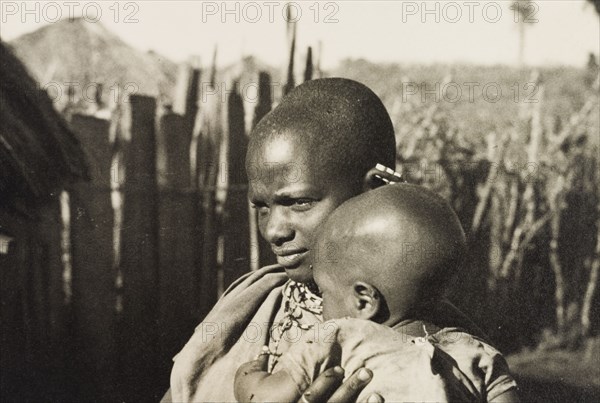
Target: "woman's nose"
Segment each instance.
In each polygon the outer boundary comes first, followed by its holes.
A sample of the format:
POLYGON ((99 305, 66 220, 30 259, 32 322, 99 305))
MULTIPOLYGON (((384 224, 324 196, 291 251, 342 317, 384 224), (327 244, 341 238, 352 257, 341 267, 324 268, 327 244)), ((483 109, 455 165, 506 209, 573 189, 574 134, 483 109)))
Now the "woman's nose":
POLYGON ((276 208, 272 208, 264 230, 264 237, 268 242, 277 246, 280 246, 284 243, 293 239, 294 237, 294 233, 293 226, 289 219, 287 212, 285 212, 283 208, 276 208))

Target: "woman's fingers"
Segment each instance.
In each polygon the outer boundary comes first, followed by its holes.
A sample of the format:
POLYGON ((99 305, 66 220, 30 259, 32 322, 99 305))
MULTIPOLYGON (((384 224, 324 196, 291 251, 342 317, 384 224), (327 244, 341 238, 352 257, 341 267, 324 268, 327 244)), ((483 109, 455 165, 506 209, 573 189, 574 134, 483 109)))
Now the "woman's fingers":
POLYGON ((304 403, 314 403, 327 401, 334 392, 342 383, 344 375, 344 371, 341 367, 338 366, 328 369, 319 375, 309 387, 305 390, 300 399, 299 402, 304 403))
MULTIPOLYGON (((354 403, 364 388, 371 380, 373 375, 371 371, 365 368, 362 368, 355 372, 349 379, 342 383, 344 375, 344 371, 341 367, 337 366, 325 371, 320 375, 315 380, 303 394, 298 402, 305 403, 313 403, 325 401, 330 402, 354 403)), ((367 397, 367 403, 383 403, 384 399, 379 395, 375 393, 367 397)))
POLYGON ((360 368, 343 383, 328 400, 330 402, 355 402, 360 393, 364 388, 372 379, 372 372, 365 368, 360 368))

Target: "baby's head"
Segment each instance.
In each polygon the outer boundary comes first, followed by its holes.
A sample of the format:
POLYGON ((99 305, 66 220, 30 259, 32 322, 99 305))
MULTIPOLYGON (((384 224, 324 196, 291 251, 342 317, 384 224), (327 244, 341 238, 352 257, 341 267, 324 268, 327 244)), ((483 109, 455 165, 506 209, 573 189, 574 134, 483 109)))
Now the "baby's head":
POLYGON ((313 276, 324 298, 324 319, 342 318, 347 316, 371 320, 391 326, 406 318, 423 306, 434 302, 444 293, 449 281, 463 260, 466 248, 465 235, 457 217, 447 202, 435 194, 420 186, 405 184, 394 184, 384 186, 364 193, 345 202, 330 215, 322 227, 317 240, 313 265, 313 276))

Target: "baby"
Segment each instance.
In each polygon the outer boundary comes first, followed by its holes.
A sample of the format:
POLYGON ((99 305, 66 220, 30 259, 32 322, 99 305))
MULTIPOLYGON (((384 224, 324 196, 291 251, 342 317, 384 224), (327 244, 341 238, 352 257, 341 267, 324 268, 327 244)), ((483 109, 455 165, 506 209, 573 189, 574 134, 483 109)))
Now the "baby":
POLYGON ((313 276, 323 298, 323 316, 326 321, 307 332, 279 359, 271 372, 267 370, 268 352, 241 366, 235 377, 235 396, 240 401, 296 401, 317 376, 329 367, 342 366, 348 375, 363 366, 373 371, 373 378, 357 400, 376 392, 389 401, 516 401, 516 385, 501 354, 483 341, 454 328, 440 329, 427 322, 428 306, 437 303, 445 291, 449 281, 461 263, 465 252, 465 237, 457 217, 445 200, 421 187, 405 184, 392 184, 366 192, 345 202, 331 214, 321 228, 314 259, 313 276), (281 383, 295 386, 296 393, 277 396, 277 391, 294 388, 281 388, 281 383))

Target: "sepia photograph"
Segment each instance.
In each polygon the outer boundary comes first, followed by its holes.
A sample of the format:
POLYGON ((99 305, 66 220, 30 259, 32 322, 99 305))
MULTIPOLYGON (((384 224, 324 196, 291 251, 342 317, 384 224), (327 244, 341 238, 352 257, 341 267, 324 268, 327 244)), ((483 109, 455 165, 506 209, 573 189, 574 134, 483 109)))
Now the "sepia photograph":
POLYGON ((124 0, 82 1, 0 0, 0 401, 15 402, 599 402, 600 395, 600 0, 348 0, 278 1, 124 0))

